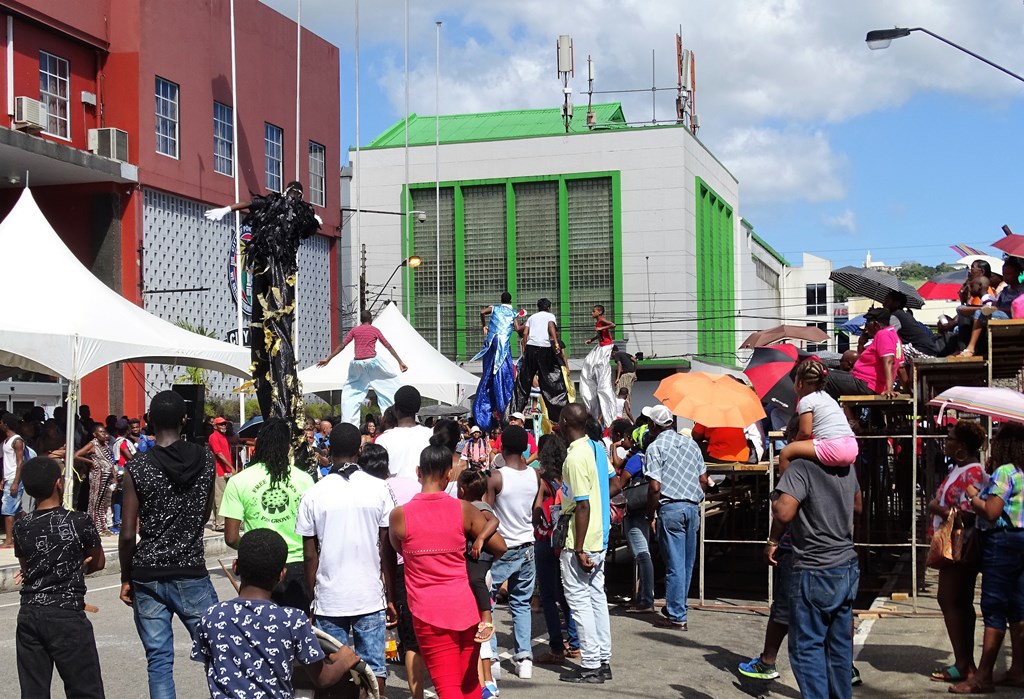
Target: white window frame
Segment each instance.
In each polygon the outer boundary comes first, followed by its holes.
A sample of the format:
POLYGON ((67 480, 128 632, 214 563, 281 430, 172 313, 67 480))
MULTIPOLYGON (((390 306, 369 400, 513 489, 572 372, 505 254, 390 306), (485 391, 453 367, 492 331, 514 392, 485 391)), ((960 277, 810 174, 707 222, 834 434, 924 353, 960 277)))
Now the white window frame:
POLYGON ((46 114, 44 134, 67 141, 71 141, 70 78, 70 68, 68 60, 47 52, 39 50, 40 64, 40 101, 46 114), (49 106, 49 99, 64 103, 66 117, 51 115, 58 125, 58 133, 48 129, 51 116, 49 106), (48 87, 50 78, 56 80, 57 93, 53 93, 44 88, 44 84, 48 87), (60 133, 59 128, 63 123, 66 133, 60 133), (62 84, 64 89, 64 96, 59 95, 62 84), (61 68, 63 68, 64 77, 61 77, 61 68), (51 67, 55 68, 56 72, 51 71, 51 67))
POLYGON ((214 160, 214 172, 231 177, 234 175, 234 143, 233 120, 233 107, 214 100, 213 110, 214 160), (226 169, 219 169, 218 162, 226 160, 226 169), (218 147, 226 149, 226 154, 218 153, 218 147))
POLYGON ((284 129, 265 121, 265 134, 264 138, 265 150, 265 185, 268 190, 276 192, 282 192, 284 183, 283 159, 284 141, 284 129), (277 140, 271 137, 278 136, 277 140), (272 170, 273 166, 276 171, 272 170))
POLYGON ((175 159, 179 159, 180 151, 180 85, 171 81, 156 75, 155 80, 155 149, 158 154, 175 159), (166 140, 173 148, 173 153, 166 152, 161 149, 162 139, 166 140), (161 124, 170 124, 173 128, 173 135, 161 131, 161 124), (161 90, 162 86, 166 90, 161 90))
POLYGON ((308 142, 309 164, 309 202, 315 206, 326 207, 326 146, 311 140, 308 142))

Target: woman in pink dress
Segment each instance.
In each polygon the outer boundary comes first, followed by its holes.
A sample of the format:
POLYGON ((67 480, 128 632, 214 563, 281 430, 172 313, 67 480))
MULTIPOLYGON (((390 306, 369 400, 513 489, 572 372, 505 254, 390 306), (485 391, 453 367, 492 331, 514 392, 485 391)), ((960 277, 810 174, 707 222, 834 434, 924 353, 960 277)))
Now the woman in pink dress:
MULTIPOLYGON (((931 674, 934 681, 961 682, 976 670, 974 658, 976 614, 974 604, 975 587, 981 561, 975 561, 953 564, 939 570, 937 600, 941 608, 954 655, 954 664, 937 669, 931 674)), ((980 452, 985 440, 985 430, 976 422, 962 420, 949 428, 944 447, 945 454, 953 463, 953 468, 937 489, 936 495, 927 506, 932 518, 929 528, 929 538, 948 517, 952 509, 962 510, 965 524, 973 527, 976 515, 971 511, 966 492, 969 485, 980 489, 986 481, 986 475, 980 460, 980 452)))
MULTIPOLYGON (((479 699, 481 692, 477 671, 480 646, 474 640, 480 616, 469 584, 465 556, 467 538, 475 539, 487 525, 483 515, 470 503, 453 498, 445 492, 452 471, 452 452, 443 445, 445 438, 435 434, 429 447, 423 450, 417 471, 423 490, 405 505, 394 509, 390 519, 390 537, 392 545, 404 557, 406 590, 420 652, 440 699, 479 699)), ((483 548, 497 558, 504 554, 507 547, 500 534, 494 534, 483 548)))

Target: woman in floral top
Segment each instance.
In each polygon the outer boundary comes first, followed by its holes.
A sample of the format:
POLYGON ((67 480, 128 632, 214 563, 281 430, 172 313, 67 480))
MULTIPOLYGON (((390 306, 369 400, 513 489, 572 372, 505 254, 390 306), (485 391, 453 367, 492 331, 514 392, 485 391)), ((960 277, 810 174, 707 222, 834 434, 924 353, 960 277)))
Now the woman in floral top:
MULTIPOLYGON (((1024 636, 1024 596, 1021 592, 1024 587, 1024 472, 1024 424, 1004 423, 992 440, 990 465, 998 465, 983 491, 972 485, 966 488, 970 506, 978 514, 978 526, 982 533, 982 587, 981 606, 984 623, 983 649, 977 670, 971 678, 950 687, 950 692, 957 694, 987 693, 994 691, 993 670, 1008 624, 1012 627, 1011 638, 1016 646, 1024 636)), ((1024 648, 1014 648, 1013 659, 1006 676, 1000 683, 1024 684, 1024 648)))
MULTIPOLYGON (((973 648, 976 617, 974 605, 974 594, 979 568, 977 561, 950 565, 939 571, 937 599, 941 609, 954 654, 954 664, 933 671, 932 678, 937 681, 958 682, 967 678, 975 669, 973 648)), ((985 440, 985 430, 975 421, 960 421, 949 429, 944 446, 945 456, 953 462, 953 468, 938 488, 935 496, 928 505, 928 512, 933 516, 929 528, 929 538, 946 519, 953 509, 960 509, 965 527, 974 527, 975 515, 969 506, 966 490, 969 485, 979 488, 985 483, 986 475, 980 461, 980 452, 985 440)))

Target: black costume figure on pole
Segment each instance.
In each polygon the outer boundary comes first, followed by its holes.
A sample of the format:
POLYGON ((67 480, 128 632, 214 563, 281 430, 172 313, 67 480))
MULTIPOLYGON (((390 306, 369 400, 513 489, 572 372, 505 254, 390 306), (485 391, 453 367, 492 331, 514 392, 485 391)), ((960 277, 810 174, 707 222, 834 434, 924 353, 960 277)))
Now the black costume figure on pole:
POLYGON ((319 228, 320 222, 311 205, 302 199, 302 185, 291 181, 283 194, 271 193, 266 196, 256 196, 249 202, 206 211, 206 218, 217 221, 229 212, 249 209, 242 223, 250 227, 252 237, 246 248, 246 266, 250 269, 253 302, 249 328, 252 362, 251 366, 252 382, 245 387, 254 388, 264 420, 274 417, 282 418, 292 425, 295 460, 300 467, 309 463, 308 447, 303 438, 303 408, 301 387, 298 379, 294 346, 295 292, 298 267, 297 254, 301 241, 313 235, 319 228))

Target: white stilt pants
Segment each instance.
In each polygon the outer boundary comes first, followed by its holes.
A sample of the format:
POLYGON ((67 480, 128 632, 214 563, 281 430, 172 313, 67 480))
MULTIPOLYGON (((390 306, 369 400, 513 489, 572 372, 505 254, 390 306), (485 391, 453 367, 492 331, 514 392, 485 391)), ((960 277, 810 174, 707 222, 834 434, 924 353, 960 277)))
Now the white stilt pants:
POLYGON ((348 377, 342 388, 342 421, 358 426, 360 425, 360 406, 366 399, 368 390, 373 387, 382 411, 393 404, 395 391, 402 385, 397 374, 378 357, 378 355, 370 358, 350 361, 348 372, 348 377))
POLYGON ((588 354, 584 361, 580 377, 580 392, 583 403, 592 416, 601 421, 603 425, 608 426, 617 416, 616 402, 610 361, 611 357, 612 345, 598 346, 588 354))

